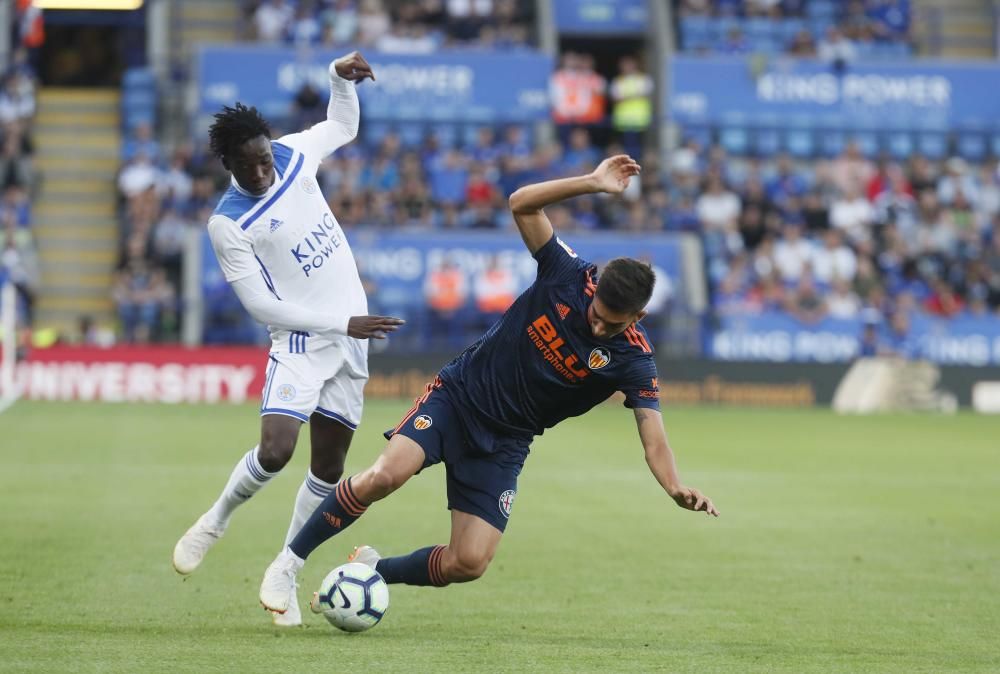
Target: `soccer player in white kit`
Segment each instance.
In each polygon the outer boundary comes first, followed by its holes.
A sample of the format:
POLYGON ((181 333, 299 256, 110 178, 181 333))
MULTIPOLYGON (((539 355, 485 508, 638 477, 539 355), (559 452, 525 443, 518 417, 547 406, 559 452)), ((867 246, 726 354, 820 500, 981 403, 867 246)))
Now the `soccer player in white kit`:
MULTIPOLYGON (((224 534, 234 510, 262 488, 291 458, 302 422, 311 423, 311 466, 297 495, 285 545, 294 537, 313 510, 337 486, 353 433, 361 419, 364 387, 368 377, 367 338, 383 338, 403 323, 400 319, 367 315, 367 301, 351 250, 342 230, 319 189, 315 176, 322 159, 357 136, 360 113, 355 84, 375 76, 362 55, 354 52, 330 63, 330 98, 326 120, 305 131, 270 140, 270 128, 254 107, 224 107, 210 130, 211 147, 233 178, 208 224, 209 235, 224 274, 249 314, 269 327, 272 342, 262 397, 261 442, 238 461, 220 497, 177 542, 172 561, 177 573, 189 574, 198 567, 210 547, 224 534)), ((301 615, 296 601, 284 614, 273 614, 276 625, 300 625, 301 615)))

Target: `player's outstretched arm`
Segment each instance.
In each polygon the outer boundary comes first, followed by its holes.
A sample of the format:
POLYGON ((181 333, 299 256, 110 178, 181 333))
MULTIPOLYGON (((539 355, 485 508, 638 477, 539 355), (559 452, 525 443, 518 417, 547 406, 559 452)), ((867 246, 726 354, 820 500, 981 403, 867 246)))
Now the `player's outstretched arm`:
POLYGON ((319 123, 307 130, 280 138, 279 142, 296 148, 305 153, 314 153, 321 157, 326 157, 340 147, 350 142, 357 136, 360 118, 360 106, 354 85, 368 79, 375 80, 375 76, 370 65, 360 53, 355 51, 337 59, 330 63, 328 68, 330 79, 330 97, 327 109, 327 120, 319 123))
POLYGON ((280 329, 344 335, 359 339, 373 338, 380 339, 404 324, 402 319, 379 316, 350 316, 345 313, 320 311, 279 299, 265 278, 260 265, 254 254, 251 241, 233 221, 222 216, 213 216, 208 223, 209 237, 226 279, 231 284, 241 303, 251 316, 259 322, 280 329))
POLYGON ((525 186, 514 192, 509 199, 509 205, 520 233, 529 251, 533 254, 549 241, 553 234, 553 228, 543 209, 548 205, 574 197, 586 194, 600 193, 619 194, 626 188, 631 177, 639 174, 641 168, 637 162, 627 155, 618 155, 606 159, 592 172, 586 175, 549 181, 525 186))
POLYGON ((698 490, 681 484, 677 471, 673 453, 669 445, 663 425, 662 416, 659 411, 647 408, 635 408, 634 413, 640 438, 644 448, 647 465, 662 487, 680 507, 694 511, 703 511, 718 518, 719 513, 712 501, 698 490))
POLYGON ((253 275, 230 283, 241 303, 250 315, 259 322, 279 329, 321 333, 329 333, 345 335, 358 339, 382 339, 405 323, 402 319, 379 316, 343 316, 321 312, 286 301, 278 300, 270 291, 260 277, 253 275))

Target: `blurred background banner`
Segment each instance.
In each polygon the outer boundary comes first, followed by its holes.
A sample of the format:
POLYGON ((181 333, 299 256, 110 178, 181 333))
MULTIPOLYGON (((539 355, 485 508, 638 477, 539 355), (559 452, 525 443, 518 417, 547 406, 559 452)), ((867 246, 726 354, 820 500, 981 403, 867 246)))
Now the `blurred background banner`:
MULTIPOLYGON (((420 291, 429 273, 450 259, 467 275, 472 277, 485 271, 494 261, 513 272, 518 291, 525 290, 536 277, 537 265, 518 237, 499 233, 467 233, 387 232, 369 231, 356 233, 352 247, 363 275, 378 284, 382 294, 409 295, 414 303, 419 300, 412 293, 420 291)), ((612 258, 625 256, 646 259, 662 274, 665 283, 680 276, 681 264, 680 237, 663 237, 645 241, 634 237, 609 233, 572 236, 566 240, 580 257, 602 265, 612 258)))
POLYGON ((675 56, 668 62, 671 86, 665 93, 665 108, 680 122, 726 122, 738 117, 773 115, 787 124, 790 115, 808 116, 816 126, 867 123, 881 127, 910 125, 918 128, 929 123, 954 124, 975 120, 992 122, 1000 113, 1000 97, 982 94, 1000 88, 1000 71, 995 62, 896 62, 854 63, 846 72, 839 72, 827 63, 790 59, 765 60, 742 57, 710 57, 675 56))
POLYGON ((816 362, 842 362, 851 360, 858 355, 859 343, 858 338, 862 331, 862 322, 858 319, 844 319, 826 318, 813 325, 805 325, 795 318, 779 312, 772 312, 759 315, 733 316, 720 318, 716 330, 710 337, 706 345, 706 353, 709 357, 729 361, 816 362))
MULTIPOLYGON (((721 317, 706 342, 706 356, 727 361, 802 362, 848 362, 859 356, 864 346, 859 338, 864 334, 865 324, 860 318, 827 318, 810 325, 781 312, 721 317)), ((915 336, 899 346, 912 358, 923 359, 939 364, 973 366, 1000 365, 1000 322, 990 318, 958 317, 949 320, 915 317, 909 327, 915 336)))
MULTIPOLYGON (((358 88, 365 119, 374 121, 435 120, 499 122, 546 120, 549 113, 548 83, 554 62, 550 56, 529 51, 439 52, 427 55, 382 53, 366 50, 364 54, 378 76, 378 81, 358 88)), ((227 46, 202 47, 198 60, 200 112, 206 115, 216 113, 219 107, 237 100, 257 106, 264 115, 284 115, 297 92, 308 82, 324 93, 328 87, 328 63, 344 53, 344 49, 306 51, 283 47, 227 46)))
POLYGON ((649 18, 646 0, 556 0, 554 5, 556 26, 560 32, 577 35, 641 35, 646 29, 649 18))
MULTIPOLYGON (((509 304, 534 281, 538 266, 518 236, 511 233, 368 230, 352 231, 352 249, 369 295, 369 312, 403 317, 408 321, 407 332, 393 338, 394 346, 407 350, 421 350, 428 345, 448 350, 453 345, 434 338, 436 332, 445 327, 459 347, 475 339, 509 304), (461 297, 449 311, 435 312, 436 280, 450 273, 454 274, 460 288, 454 292, 461 297), (435 313, 448 313, 447 321, 434 321, 435 313), (489 308, 489 301, 499 302, 495 311, 489 308)), ((651 324, 667 310, 673 298, 684 295, 684 274, 683 235, 665 235, 642 239, 620 233, 575 233, 566 240, 579 256, 602 266, 614 257, 636 257, 650 262, 658 276, 657 291, 650 308, 651 324)), ((241 311, 220 270, 206 233, 202 240, 202 291, 209 309, 205 317, 208 343, 256 340, 261 329, 241 311)), ((323 264, 323 260, 309 259, 303 265, 323 264)))

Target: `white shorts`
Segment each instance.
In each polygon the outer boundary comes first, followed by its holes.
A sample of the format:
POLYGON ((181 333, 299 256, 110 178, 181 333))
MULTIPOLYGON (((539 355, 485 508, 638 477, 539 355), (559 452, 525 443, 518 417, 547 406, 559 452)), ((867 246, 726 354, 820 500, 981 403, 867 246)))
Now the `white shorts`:
POLYGON ((337 342, 306 353, 269 353, 265 382, 262 397, 261 416, 273 414, 287 415, 307 423, 314 412, 335 420, 352 430, 356 429, 361 420, 363 405, 363 390, 368 378, 367 341, 345 338, 337 342))

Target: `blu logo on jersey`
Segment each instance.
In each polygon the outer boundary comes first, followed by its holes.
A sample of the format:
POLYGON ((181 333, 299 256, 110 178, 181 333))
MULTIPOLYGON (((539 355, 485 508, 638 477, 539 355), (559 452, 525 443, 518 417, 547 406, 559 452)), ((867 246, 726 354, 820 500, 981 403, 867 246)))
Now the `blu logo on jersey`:
POLYGON ((545 360, 550 363, 555 370, 571 382, 576 382, 588 376, 590 372, 585 368, 579 367, 580 361, 579 357, 572 352, 564 353, 559 350, 566 346, 565 340, 560 336, 549 317, 543 314, 534 321, 527 329, 528 334, 532 341, 542 354, 545 360))
POLYGON ((290 250, 295 259, 296 263, 301 264, 303 272, 307 278, 315 270, 321 267, 334 251, 342 245, 342 238, 338 225, 330 213, 324 213, 322 221, 315 229, 311 230, 305 238, 290 250))

